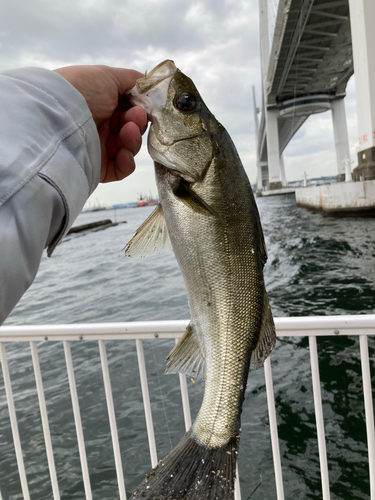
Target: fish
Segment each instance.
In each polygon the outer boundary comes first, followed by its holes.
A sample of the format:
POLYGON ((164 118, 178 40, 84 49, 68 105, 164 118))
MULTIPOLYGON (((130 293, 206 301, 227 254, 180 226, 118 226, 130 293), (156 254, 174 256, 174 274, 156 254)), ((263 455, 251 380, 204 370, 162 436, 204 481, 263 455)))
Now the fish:
POLYGON ((179 443, 146 477, 133 493, 132 499, 173 500, 195 500, 234 499, 234 486, 241 427, 240 419, 249 371, 260 368, 275 346, 276 336, 273 318, 264 282, 263 269, 267 259, 267 251, 258 211, 251 185, 235 147, 228 133, 206 106, 192 80, 178 69, 172 60, 165 60, 137 82, 127 95, 132 105, 143 105, 151 122, 148 138, 148 151, 154 162, 156 180, 160 203, 136 232, 125 248, 125 256, 146 256, 172 247, 186 286, 191 319, 185 333, 166 359, 166 373, 184 373, 191 377, 205 379, 204 395, 200 410, 192 426, 179 443))

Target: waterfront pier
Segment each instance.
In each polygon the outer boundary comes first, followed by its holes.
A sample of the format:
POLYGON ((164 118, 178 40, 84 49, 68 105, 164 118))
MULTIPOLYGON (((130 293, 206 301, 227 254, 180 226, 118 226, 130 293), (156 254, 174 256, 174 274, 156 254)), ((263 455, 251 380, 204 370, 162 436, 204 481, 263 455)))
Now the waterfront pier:
POLYGON ((375 60, 372 56, 372 49, 375 45, 375 2, 371 0, 289 0, 279 2, 275 21, 270 20, 267 0, 259 0, 260 22, 260 40, 263 101, 261 107, 261 120, 258 124, 258 109, 254 98, 257 150, 257 193, 261 196, 281 193, 288 187, 283 158, 283 152, 290 141, 310 115, 331 110, 333 127, 337 169, 337 186, 326 187, 318 186, 296 188, 296 200, 299 205, 329 213, 335 212, 335 199, 339 213, 361 212, 362 204, 357 200, 358 193, 366 193, 363 209, 369 214, 375 206, 375 60), (346 86, 355 70, 356 76, 356 89, 359 142, 357 151, 358 165, 351 175, 350 168, 351 162, 345 108, 346 86), (356 185, 367 181, 365 186, 356 185))

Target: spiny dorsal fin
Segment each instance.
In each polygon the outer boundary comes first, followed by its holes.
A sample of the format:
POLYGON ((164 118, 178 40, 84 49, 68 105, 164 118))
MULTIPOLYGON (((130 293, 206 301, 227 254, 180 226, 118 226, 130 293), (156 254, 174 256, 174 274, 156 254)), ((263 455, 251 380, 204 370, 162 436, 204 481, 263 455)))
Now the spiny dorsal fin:
POLYGON ((194 332, 194 328, 189 324, 185 333, 178 343, 170 353, 166 359, 167 365, 165 373, 167 374, 178 373, 183 373, 192 377, 196 377, 204 380, 205 370, 205 362, 198 341, 197 336, 194 332))
POLYGON ((263 267, 267 261, 268 257, 267 252, 263 231, 261 225, 260 219, 258 213, 257 220, 257 229, 259 246, 261 254, 261 259, 263 267))
POLYGON ((156 208, 146 220, 138 229, 133 237, 125 248, 125 256, 132 257, 136 256, 143 257, 147 255, 158 253, 165 249, 171 248, 169 236, 162 207, 159 203, 156 208))
POLYGON ((272 314, 267 293, 264 290, 264 301, 262 322, 260 335, 256 346, 251 355, 250 365, 250 369, 254 370, 260 368, 275 346, 276 342, 276 333, 272 314))

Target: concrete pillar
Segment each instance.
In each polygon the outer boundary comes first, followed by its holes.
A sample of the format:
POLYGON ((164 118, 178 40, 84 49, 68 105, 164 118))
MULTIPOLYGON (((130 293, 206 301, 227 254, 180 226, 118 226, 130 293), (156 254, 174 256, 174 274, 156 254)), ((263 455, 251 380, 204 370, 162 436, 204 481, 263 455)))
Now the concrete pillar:
POLYGON ((357 114, 359 137, 359 146, 357 150, 358 156, 358 166, 353 172, 353 180, 359 180, 360 176, 367 180, 375 179, 375 63, 374 51, 375 43, 375 4, 374 0, 349 0, 351 29, 352 37, 353 57, 356 86, 357 114))
POLYGON ((305 171, 304 172, 304 187, 307 187, 308 184, 307 179, 307 175, 305 171))
POLYGON ((278 189, 282 188, 282 184, 280 168, 280 152, 279 145, 278 122, 279 111, 276 109, 268 109, 266 112, 266 123, 267 145, 268 166, 269 180, 269 189, 278 189))
POLYGON ((262 80, 265 104, 267 104, 267 95, 265 91, 265 87, 267 76, 269 61, 270 50, 269 29, 268 9, 267 0, 259 0, 259 25, 260 41, 261 63, 262 80))
POLYGON ((347 156, 345 159, 345 182, 350 182, 352 181, 351 164, 350 158, 347 156))
POLYGON ((252 85, 253 99, 254 121, 255 132, 256 154, 256 160, 257 176, 256 181, 257 187, 257 191, 263 190, 262 189, 262 171, 260 163, 259 152, 259 134, 258 113, 258 109, 256 105, 255 87, 253 86, 252 85))
POLYGON ((256 181, 257 191, 261 191, 263 187, 262 180, 262 170, 261 163, 258 159, 257 164, 257 177, 256 181))
POLYGON ((280 170, 282 186, 285 187, 287 186, 287 184, 285 172, 285 167, 283 157, 283 156, 281 153, 279 160, 280 166, 280 170))
MULTIPOLYGON (((267 113, 267 84, 266 86, 269 61, 270 49, 269 30, 268 7, 267 0, 259 0, 259 22, 260 44, 261 65, 262 87, 262 92, 263 98, 262 109, 265 116, 267 145, 268 144, 267 113)), ((267 162, 261 162, 262 182, 263 187, 269 188, 270 182, 269 177, 265 182, 264 176, 266 172, 269 173, 268 164, 268 157, 267 162)))
POLYGON ((261 188, 266 189, 268 189, 268 183, 269 185, 268 178, 268 163, 263 161, 260 161, 261 177, 261 188))
POLYGON ((341 182, 345 181, 345 163, 347 157, 350 163, 350 153, 345 108, 344 99, 336 99, 331 102, 331 105, 334 137, 338 175, 337 181, 341 182))
MULTIPOLYGON (((268 168, 268 189, 278 189, 283 186, 281 177, 280 164, 279 142, 277 118, 280 112, 276 109, 267 109, 267 78, 270 50, 269 27, 268 11, 267 0, 259 0, 260 43, 261 59, 263 102, 263 111, 265 115, 267 146, 268 168)), ((264 172, 264 168, 261 170, 264 172)))

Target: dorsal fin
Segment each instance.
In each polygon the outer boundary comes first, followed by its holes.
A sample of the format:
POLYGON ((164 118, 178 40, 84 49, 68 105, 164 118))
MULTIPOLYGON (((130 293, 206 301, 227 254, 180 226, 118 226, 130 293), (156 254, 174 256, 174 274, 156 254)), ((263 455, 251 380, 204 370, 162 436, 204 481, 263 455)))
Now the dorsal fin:
POLYGON ((135 233, 133 237, 128 243, 125 248, 125 256, 131 257, 136 256, 144 257, 144 256, 161 252, 162 250, 171 248, 169 236, 162 207, 160 203, 159 203, 156 208, 146 220, 138 229, 135 233))
POLYGON ((261 330, 257 345, 252 351, 250 363, 250 369, 254 370, 260 368, 275 346, 276 342, 276 333, 272 314, 267 293, 264 290, 264 297, 263 312, 261 330))
POLYGON ((257 232, 259 244, 259 247, 261 255, 261 259, 263 267, 267 261, 268 258, 266 246, 260 220, 259 215, 258 213, 256 218, 257 224, 257 232))

